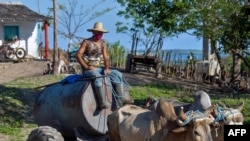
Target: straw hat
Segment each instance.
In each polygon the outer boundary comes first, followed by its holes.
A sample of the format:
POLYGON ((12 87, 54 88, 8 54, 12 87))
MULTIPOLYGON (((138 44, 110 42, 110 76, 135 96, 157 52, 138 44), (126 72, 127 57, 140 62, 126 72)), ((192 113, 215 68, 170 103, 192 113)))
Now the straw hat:
POLYGON ((88 29, 86 30, 90 32, 97 31, 105 33, 108 33, 108 31, 103 28, 103 26, 102 22, 96 22, 94 25, 93 29, 88 29))

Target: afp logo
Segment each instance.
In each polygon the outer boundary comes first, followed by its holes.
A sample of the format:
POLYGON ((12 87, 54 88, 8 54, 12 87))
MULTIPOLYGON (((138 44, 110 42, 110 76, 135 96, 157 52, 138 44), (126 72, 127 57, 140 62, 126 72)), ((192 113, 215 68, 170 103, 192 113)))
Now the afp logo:
POLYGON ((227 141, 230 139, 232 140, 232 138, 237 139, 241 139, 241 141, 245 141, 249 140, 250 134, 250 125, 225 125, 224 128, 224 140, 227 141))

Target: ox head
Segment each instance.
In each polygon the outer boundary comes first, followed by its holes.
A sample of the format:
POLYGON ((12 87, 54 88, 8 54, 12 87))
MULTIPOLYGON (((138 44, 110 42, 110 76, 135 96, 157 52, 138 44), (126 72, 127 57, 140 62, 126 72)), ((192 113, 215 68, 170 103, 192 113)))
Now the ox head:
POLYGON ((210 125, 214 120, 213 116, 210 114, 206 114, 199 111, 189 111, 185 113, 184 112, 183 107, 181 107, 179 111, 179 116, 177 120, 177 124, 181 127, 177 130, 174 130, 174 132, 177 131, 182 128, 185 128, 188 133, 193 137, 193 140, 198 141, 211 141, 212 139, 210 128, 210 125))
MULTIPOLYGON (((156 111, 160 116, 165 118, 168 120, 167 125, 170 132, 170 134, 180 133, 185 134, 184 140, 203 141, 211 141, 212 139, 211 133, 210 130, 210 125, 214 120, 213 116, 211 115, 207 115, 203 113, 193 112, 191 111, 187 113, 189 114, 183 112, 183 107, 180 108, 179 113, 179 117, 178 115, 177 117, 172 104, 164 100, 160 99, 156 109, 156 111), (190 138, 191 136, 191 139, 187 139, 185 138, 190 138)), ((180 136, 180 134, 176 135, 172 135, 176 137, 176 136, 180 136)), ((184 139, 179 139, 182 140, 184 139)))
POLYGON ((217 104, 210 107, 210 111, 213 116, 215 119, 215 121, 211 125, 211 129, 212 133, 213 141, 222 141, 224 140, 224 136, 218 136, 224 133, 224 125, 242 125, 243 123, 244 118, 242 113, 241 112, 243 108, 244 102, 240 103, 237 108, 227 108, 225 104, 220 102, 219 101, 219 105, 217 104))
POLYGON ((243 101, 235 108, 227 108, 224 103, 218 103, 223 106, 215 105, 212 111, 212 113, 215 118, 215 122, 221 122, 221 120, 224 124, 229 125, 242 125, 244 120, 244 117, 242 113, 241 112, 243 108, 244 104, 244 101, 243 101))

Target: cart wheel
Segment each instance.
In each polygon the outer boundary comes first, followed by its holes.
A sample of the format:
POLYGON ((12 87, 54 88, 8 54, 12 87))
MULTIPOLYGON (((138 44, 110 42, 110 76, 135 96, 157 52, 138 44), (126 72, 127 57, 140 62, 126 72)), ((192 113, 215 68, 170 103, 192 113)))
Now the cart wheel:
POLYGON ((24 58, 26 53, 24 49, 22 48, 17 48, 16 51, 16 57, 19 59, 23 59, 24 58))
POLYGON ((13 59, 15 55, 14 52, 14 50, 10 50, 8 49, 5 54, 6 58, 11 59, 13 59))
POLYGON ((27 141, 64 141, 64 139, 60 132, 59 133, 56 129, 49 126, 41 126, 37 128, 32 131, 29 135, 27 141))

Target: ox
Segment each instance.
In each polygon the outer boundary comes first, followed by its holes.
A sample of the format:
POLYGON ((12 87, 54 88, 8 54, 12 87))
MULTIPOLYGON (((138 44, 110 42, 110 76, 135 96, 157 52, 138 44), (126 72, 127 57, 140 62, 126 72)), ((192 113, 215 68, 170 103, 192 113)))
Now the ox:
MULTIPOLYGON (((60 49, 58 49, 58 59, 59 57, 58 72, 56 73, 61 74, 68 73, 70 67, 76 71, 74 66, 70 64, 69 60, 67 59, 68 57, 67 58, 67 53, 60 49)), ((48 59, 47 57, 48 61, 47 66, 43 72, 43 74, 51 74, 53 71, 53 64, 54 50, 50 49, 49 48, 48 55, 48 59)), ((45 50, 44 48, 40 46, 39 50, 41 57, 41 58, 45 58, 45 50)))
POLYGON ((152 111, 138 106, 132 105, 126 105, 120 108, 109 115, 107 121, 108 131, 111 141, 211 141, 212 139, 211 137, 210 126, 209 126, 214 119, 210 116, 194 116, 190 122, 185 122, 190 118, 185 115, 182 107, 179 111, 179 118, 176 114, 171 103, 168 102, 163 99, 160 99, 156 107, 156 111, 152 111))
POLYGON ((209 56, 209 60, 205 60, 196 62, 195 65, 194 80, 196 81, 200 79, 204 80, 205 79, 210 78, 210 80, 217 78, 220 78, 221 74, 221 70, 220 65, 217 59, 216 60, 216 56, 217 55, 213 54, 209 56))
MULTIPOLYGON (((243 114, 241 112, 243 108, 244 104, 244 102, 240 103, 236 108, 227 108, 224 103, 219 102, 220 106, 218 104, 214 105, 211 105, 211 101, 209 96, 206 92, 202 91, 196 91, 193 96, 194 102, 192 103, 185 103, 172 99, 163 99, 166 101, 170 102, 174 107, 175 111, 177 111, 181 106, 185 107, 187 107, 183 109, 195 110, 204 111, 205 108, 208 113, 208 111, 212 114, 215 119, 215 120, 211 126, 211 131, 213 139, 213 141, 224 141, 224 135, 223 137, 224 131, 224 125, 242 125, 244 120, 243 114)), ((155 111, 156 110, 156 106, 159 101, 159 100, 149 97, 146 101, 146 107, 151 110, 155 111)))

